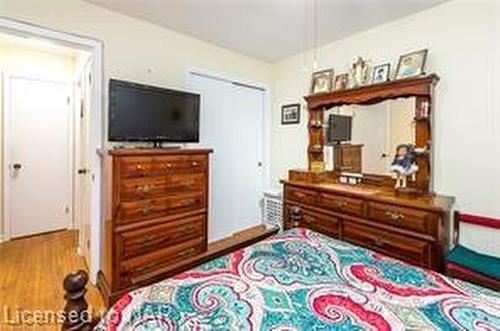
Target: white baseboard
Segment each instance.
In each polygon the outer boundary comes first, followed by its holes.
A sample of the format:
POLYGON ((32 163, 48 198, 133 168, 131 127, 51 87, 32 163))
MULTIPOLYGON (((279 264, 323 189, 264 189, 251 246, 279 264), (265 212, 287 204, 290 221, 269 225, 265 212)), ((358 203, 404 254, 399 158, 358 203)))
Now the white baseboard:
POLYGON ((5 240, 4 234, 2 233, 0 233, 0 243, 4 242, 5 240))

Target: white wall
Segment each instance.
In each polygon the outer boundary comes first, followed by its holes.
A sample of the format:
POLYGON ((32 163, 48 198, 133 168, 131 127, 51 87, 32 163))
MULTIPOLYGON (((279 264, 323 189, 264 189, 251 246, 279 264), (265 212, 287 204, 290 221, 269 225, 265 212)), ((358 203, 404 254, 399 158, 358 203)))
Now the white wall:
MULTIPOLYGON (((74 56, 59 54, 47 51, 35 50, 31 47, 20 45, 4 39, 0 35, 0 71, 8 72, 10 74, 55 81, 73 82, 74 66, 74 56)), ((3 146, 3 116, 2 87, 2 80, 0 80, 0 146, 3 146)), ((3 190, 0 190, 0 237, 2 237, 4 227, 3 212, 3 190)), ((0 153, 0 168, 3 168, 3 153, 0 153)), ((0 187, 3 187, 3 172, 0 176, 0 187)))
MULTIPOLYGON (((427 72, 435 72, 442 78, 435 91, 434 153, 435 157, 434 186, 438 193, 457 196, 456 207, 470 212, 500 217, 500 134, 500 111, 499 58, 500 30, 497 22, 500 18, 500 3, 496 1, 477 1, 455 0, 394 22, 389 23, 319 48, 319 69, 334 68, 337 73, 346 72, 353 58, 358 55, 370 60, 372 65, 391 61, 391 70, 395 69, 399 55, 424 48, 429 48, 427 72)), ((284 104, 302 101, 302 96, 307 94, 310 74, 304 71, 304 55, 300 54, 276 63, 274 67, 273 102, 273 120, 271 174, 273 185, 286 176, 286 171, 291 168, 306 168, 307 129, 305 117, 299 126, 281 126, 280 121, 280 107, 284 104)), ((500 256, 499 232, 469 230, 463 238, 476 248, 500 256)))
POLYGON ((176 32, 77 0, 2 0, 0 6, 0 15, 54 29, 78 34, 98 39, 104 42, 104 69, 106 88, 109 77, 180 89, 185 88, 186 72, 189 67, 198 67, 224 73, 247 80, 270 83, 270 64, 256 60, 176 32))

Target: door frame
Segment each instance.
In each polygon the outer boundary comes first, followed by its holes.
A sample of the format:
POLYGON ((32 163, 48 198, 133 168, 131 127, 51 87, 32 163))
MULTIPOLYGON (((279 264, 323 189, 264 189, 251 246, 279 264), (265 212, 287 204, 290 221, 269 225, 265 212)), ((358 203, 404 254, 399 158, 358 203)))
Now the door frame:
POLYGON ((2 171, 3 177, 3 203, 4 235, 6 235, 6 240, 10 240, 12 237, 11 201, 11 171, 10 166, 12 162, 11 150, 12 138, 12 124, 11 120, 12 116, 11 97, 11 85, 13 79, 20 79, 57 84, 67 86, 70 95, 70 99, 68 107, 70 112, 67 125, 68 129, 68 184, 69 199, 68 208, 68 216, 67 229, 71 229, 73 225, 74 210, 73 205, 74 198, 73 189, 74 164, 73 160, 74 150, 73 146, 74 140, 74 132, 73 123, 75 114, 72 94, 74 90, 73 82, 69 81, 61 81, 42 78, 44 77, 32 77, 21 74, 18 74, 14 71, 2 70, 3 104, 3 121, 2 125, 3 151, 3 167, 2 171))
POLYGON ((264 198, 263 193, 271 187, 270 179, 271 139, 272 123, 271 100, 271 95, 270 86, 265 83, 248 80, 235 77, 230 74, 220 72, 196 67, 191 67, 186 71, 185 80, 185 84, 188 90, 191 89, 189 82, 191 76, 196 75, 204 77, 228 82, 257 89, 262 90, 264 94, 262 135, 263 134, 262 150, 263 156, 262 165, 263 163, 262 180, 262 199, 264 198))
MULTIPOLYGON (((101 217, 102 213, 101 209, 102 181, 101 177, 102 171, 102 154, 104 130, 103 109, 104 88, 103 79, 103 42, 93 38, 82 36, 72 33, 64 32, 4 17, 0 17, 0 29, 15 35, 30 36, 49 40, 76 48, 91 52, 92 62, 92 75, 93 79, 92 90, 91 113, 90 111, 89 149, 91 177, 91 197, 90 202, 91 206, 90 253, 91 259, 89 268, 91 281, 95 283, 100 266, 101 258, 101 217)), ((10 240, 10 233, 4 234, 4 240, 10 240)))

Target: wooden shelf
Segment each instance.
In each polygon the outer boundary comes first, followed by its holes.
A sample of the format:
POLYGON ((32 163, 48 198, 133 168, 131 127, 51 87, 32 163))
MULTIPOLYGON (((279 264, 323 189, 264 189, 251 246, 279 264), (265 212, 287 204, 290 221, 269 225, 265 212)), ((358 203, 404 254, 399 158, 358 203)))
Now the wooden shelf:
POLYGON ((307 96, 305 98, 308 104, 309 110, 321 110, 332 107, 353 104, 367 105, 381 102, 387 100, 405 97, 430 97, 432 92, 433 85, 439 81, 439 77, 435 74, 430 75, 403 79, 363 86, 351 89, 307 96))

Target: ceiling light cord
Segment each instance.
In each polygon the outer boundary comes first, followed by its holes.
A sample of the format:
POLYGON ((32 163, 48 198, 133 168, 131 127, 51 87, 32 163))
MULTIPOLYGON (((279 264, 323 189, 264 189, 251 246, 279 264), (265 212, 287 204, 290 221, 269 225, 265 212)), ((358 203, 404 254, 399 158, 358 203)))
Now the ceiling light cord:
POLYGON ((313 68, 315 71, 318 67, 318 34, 319 30, 318 13, 318 0, 313 0, 314 2, 313 14, 314 34, 314 41, 313 62, 313 68))

